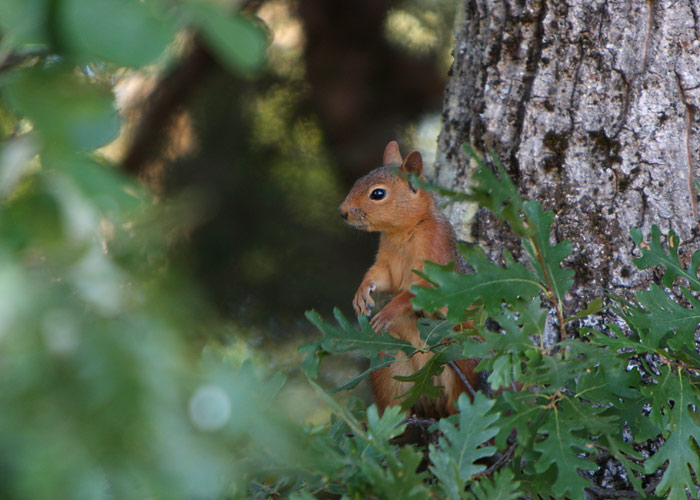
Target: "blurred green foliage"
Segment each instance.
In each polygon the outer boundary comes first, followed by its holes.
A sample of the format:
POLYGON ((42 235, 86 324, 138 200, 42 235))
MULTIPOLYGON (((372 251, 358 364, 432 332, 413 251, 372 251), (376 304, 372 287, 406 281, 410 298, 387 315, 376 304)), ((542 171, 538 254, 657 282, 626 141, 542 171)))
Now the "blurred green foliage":
POLYGON ((121 127, 110 85, 97 75, 104 69, 128 66, 138 68, 173 56, 173 39, 187 27, 198 27, 211 47, 232 70, 251 75, 263 65, 266 36, 258 26, 220 3, 101 0, 26 1, 11 0, 0 3, 1 53, 6 57, 1 74, 0 118, 2 135, 0 176, 0 407, 0 496, 5 499, 210 498, 241 496, 246 490, 246 477, 267 452, 279 460, 294 461, 300 456, 297 431, 282 417, 286 412, 271 411, 284 377, 269 377, 253 366, 225 356, 220 350, 201 347, 225 328, 188 279, 170 265, 169 247, 172 234, 182 230, 172 212, 187 208, 156 203, 152 194, 122 172, 96 149, 115 139, 121 127))

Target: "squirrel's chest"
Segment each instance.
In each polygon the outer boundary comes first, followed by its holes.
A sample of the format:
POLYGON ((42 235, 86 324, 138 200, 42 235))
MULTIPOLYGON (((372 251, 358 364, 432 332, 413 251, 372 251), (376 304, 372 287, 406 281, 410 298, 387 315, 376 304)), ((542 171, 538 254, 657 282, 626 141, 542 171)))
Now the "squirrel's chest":
POLYGON ((385 261, 389 269, 390 278, 392 293, 397 293, 406 290, 417 281, 417 277, 413 271, 415 269, 421 270, 427 257, 421 245, 414 241, 408 241, 397 244, 389 245, 384 252, 380 252, 380 258, 383 255, 385 261))

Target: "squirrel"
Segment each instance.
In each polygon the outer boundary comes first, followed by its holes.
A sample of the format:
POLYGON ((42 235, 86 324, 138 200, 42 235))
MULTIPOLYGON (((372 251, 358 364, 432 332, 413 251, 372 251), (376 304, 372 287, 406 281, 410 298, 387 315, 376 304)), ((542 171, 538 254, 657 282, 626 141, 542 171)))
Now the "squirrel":
MULTIPOLYGON (((416 325, 421 313, 413 309, 410 299, 414 296, 410 291, 411 285, 432 286, 412 271, 422 269, 426 260, 440 264, 455 263, 455 270, 459 273, 467 272, 467 264, 457 249, 457 240, 452 226, 438 208, 432 194, 413 185, 408 178, 412 173, 424 180, 422 156, 418 151, 412 152, 402 159, 397 142, 392 141, 386 146, 383 157, 383 165, 357 180, 339 208, 340 216, 357 229, 381 233, 376 261, 366 273, 353 299, 355 313, 369 315, 374 306, 373 293, 388 293, 393 298, 371 318, 370 325, 379 334, 385 329, 389 335, 411 342, 415 347, 424 347, 416 325)), ((454 372, 458 368, 473 387, 479 386, 479 376, 475 371, 478 359, 463 359, 446 366, 434 380, 434 384, 445 387, 439 399, 423 396, 410 411, 423 418, 439 418, 458 412, 455 404, 460 394, 468 391, 460 375, 454 372)), ((417 353, 409 358, 399 351, 396 361, 387 367, 376 370, 370 376, 371 387, 380 415, 387 407, 400 403, 397 397, 409 390, 412 383, 396 381, 393 377, 411 375, 425 365, 433 353, 417 353)))

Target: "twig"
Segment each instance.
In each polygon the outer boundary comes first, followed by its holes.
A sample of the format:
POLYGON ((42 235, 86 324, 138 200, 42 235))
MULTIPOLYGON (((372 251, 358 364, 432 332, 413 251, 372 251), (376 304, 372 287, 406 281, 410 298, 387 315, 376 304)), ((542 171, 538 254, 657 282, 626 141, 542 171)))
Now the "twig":
POLYGON ((459 369, 454 361, 449 361, 448 364, 455 372, 458 377, 463 383, 467 389, 473 399, 476 395, 476 392, 463 372, 459 369))
POLYGON ((48 51, 43 48, 40 49, 28 50, 24 52, 11 52, 6 55, 4 59, 0 61, 0 73, 7 71, 26 62, 31 59, 43 56, 48 55, 48 51))
POLYGON ((153 153, 153 147, 158 142, 160 134, 173 115, 197 87, 204 77, 215 65, 213 58, 199 40, 195 37, 189 52, 169 73, 162 78, 155 88, 145 100, 146 108, 135 130, 131 144, 122 161, 122 168, 133 175, 139 175, 153 153))
POLYGON ((495 463, 482 472, 475 475, 475 477, 487 476, 498 470, 503 467, 506 463, 512 459, 514 451, 517 446, 517 442, 511 444, 508 448, 498 459, 495 463))
POLYGON ((595 485, 591 485, 586 487, 585 489, 601 498, 635 498, 640 496, 640 494, 633 490, 618 490, 610 489, 595 485))
MULTIPOLYGON (((557 298, 548 272, 543 259, 541 249, 536 239, 533 236, 530 241, 534 248, 537 255, 537 258, 544 274, 549 290, 551 291, 552 299, 554 303, 558 318, 560 327, 560 338, 566 336, 565 326, 565 322, 561 305, 557 298)), ((541 345, 542 349, 545 345, 541 345)))
POLYGON ((439 347, 447 346, 455 342, 454 339, 444 339, 436 344, 431 346, 427 349, 423 348, 418 348, 409 355, 409 357, 413 357, 415 355, 420 353, 424 354, 430 352, 439 347))
MULTIPOLYGON (((199 35, 195 34, 192 39, 190 50, 174 68, 160 80, 156 87, 145 100, 147 107, 138 124, 135 128, 132 141, 122 161, 122 168, 133 175, 139 175, 154 152, 153 148, 158 143, 160 134, 171 118, 188 98, 208 74, 217 64, 215 60, 200 39, 199 35)), ((254 12, 262 5, 262 0, 248 0, 241 3, 238 8, 241 12, 254 12)))

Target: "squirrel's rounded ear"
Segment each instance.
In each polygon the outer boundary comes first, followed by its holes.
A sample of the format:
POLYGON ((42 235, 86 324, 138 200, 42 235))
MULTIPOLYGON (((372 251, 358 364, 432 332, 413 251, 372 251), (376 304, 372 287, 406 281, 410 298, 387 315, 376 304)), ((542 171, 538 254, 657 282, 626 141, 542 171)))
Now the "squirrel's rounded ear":
POLYGON ((402 165, 402 159, 401 157, 398 143, 396 141, 392 141, 387 144, 383 156, 383 165, 402 165))
POLYGON ((421 153, 417 151, 413 151, 406 157, 401 166, 401 171, 402 171, 408 174, 415 174, 422 178, 423 174, 423 165, 421 153))

